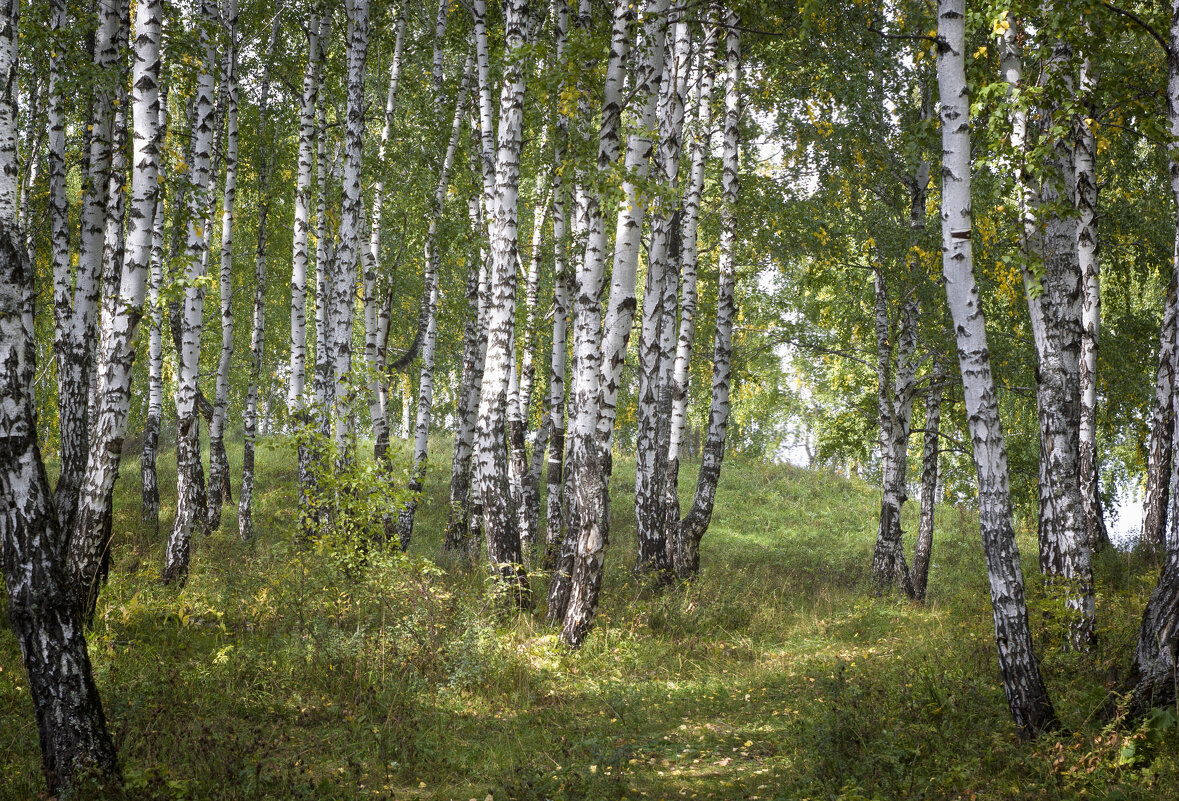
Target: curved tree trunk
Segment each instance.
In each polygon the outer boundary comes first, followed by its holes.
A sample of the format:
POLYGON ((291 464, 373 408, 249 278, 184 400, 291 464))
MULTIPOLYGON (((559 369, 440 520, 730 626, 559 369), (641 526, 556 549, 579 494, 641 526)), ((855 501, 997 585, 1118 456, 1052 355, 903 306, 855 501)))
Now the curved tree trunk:
POLYGON ((694 501, 690 511, 680 523, 673 554, 673 565, 678 578, 687 579, 699 572, 699 545, 710 523, 724 455, 730 405, 732 330, 736 315, 735 289, 736 275, 736 208, 738 190, 741 59, 738 19, 733 9, 726 9, 723 20, 725 30, 725 112, 723 129, 721 235, 718 263, 719 270, 710 416, 694 501))
POLYGON ((1032 737, 1056 725, 1055 714, 1038 668, 1028 621, 1023 577, 1013 527, 1005 444, 999 415, 983 313, 973 271, 971 240, 971 184, 969 100, 965 71, 965 0, 938 0, 938 76, 943 157, 942 184, 942 253, 947 302, 953 319, 979 491, 980 529, 987 566, 999 663, 1011 715, 1022 736, 1032 737))
POLYGON ((943 374, 941 365, 936 359, 931 384, 926 397, 921 485, 921 504, 919 516, 918 534, 913 559, 912 579, 915 600, 923 602, 926 597, 929 567, 931 561, 938 476, 939 445, 943 374))
POLYGON ((424 254, 423 290, 427 295, 427 324, 422 350, 422 365, 419 380, 414 441, 414 455, 409 484, 410 498, 400 512, 398 519, 398 533, 400 546, 403 551, 408 548, 412 534, 415 514, 424 480, 427 463, 430 425, 433 405, 434 366, 437 335, 437 319, 439 248, 438 231, 442 222, 450 176, 463 128, 467 97, 473 75, 474 62, 473 55, 468 58, 457 94, 449 141, 442 162, 433 198, 433 211, 427 231, 424 254))
POLYGON ((1173 454, 1172 447, 1172 436, 1177 338, 1179 331, 1179 272, 1173 271, 1167 291, 1160 329, 1159 357, 1149 424, 1147 464, 1143 507, 1142 540, 1162 554, 1166 553, 1170 481, 1173 454))

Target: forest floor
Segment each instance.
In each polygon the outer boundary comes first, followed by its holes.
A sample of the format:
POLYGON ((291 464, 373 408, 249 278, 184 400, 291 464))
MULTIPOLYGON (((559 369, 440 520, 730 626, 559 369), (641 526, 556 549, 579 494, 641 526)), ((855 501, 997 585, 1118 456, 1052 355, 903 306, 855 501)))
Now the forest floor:
MULTIPOLYGON (((409 556, 372 553, 360 560, 328 544, 303 548, 296 544, 295 470, 291 446, 266 442, 259 452, 254 543, 239 542, 234 509, 226 506, 224 529, 195 543, 190 579, 182 589, 159 584, 163 540, 139 525, 138 462, 125 462, 117 499, 113 564, 90 638, 91 657, 124 769, 128 797, 139 799, 580 799, 1173 798, 1179 795, 1179 739, 1168 715, 1126 733, 1107 726, 1101 710, 1126 667, 1156 568, 1140 555, 1108 552, 1098 563, 1099 648, 1091 655, 1063 654, 1048 602, 1033 601, 1032 614, 1046 678, 1067 732, 1023 744, 1010 721, 1000 685, 976 518, 965 509, 939 508, 928 604, 870 596, 866 580, 876 528, 878 491, 861 482, 732 456, 726 464, 698 581, 659 593, 634 580, 633 466, 621 458, 612 481, 613 526, 600 614, 585 647, 574 654, 560 647, 542 612, 510 613, 497 606, 483 570, 466 568, 441 552, 450 443, 438 441, 409 556)), ((0 626, 0 799, 31 799, 43 791, 36 729, 15 638, 0 626)), ((170 453, 161 461, 165 529, 173 513, 174 462, 170 453)), ((1034 537, 1022 535, 1025 572, 1034 577, 1034 537)), ((681 481, 686 506, 697 466, 686 465, 681 481)), ((537 573, 533 585, 542 604, 545 579, 537 573)))

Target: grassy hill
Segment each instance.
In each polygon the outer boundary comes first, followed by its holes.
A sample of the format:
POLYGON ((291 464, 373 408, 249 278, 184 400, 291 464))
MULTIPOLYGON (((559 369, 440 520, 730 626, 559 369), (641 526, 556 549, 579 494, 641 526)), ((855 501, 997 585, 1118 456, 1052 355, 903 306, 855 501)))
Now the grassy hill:
MULTIPOLYGON (((1106 727, 1100 710, 1124 670, 1155 569, 1131 553, 1104 554, 1098 566, 1099 648, 1089 656, 1062 653, 1050 605, 1035 600, 1033 618, 1046 678, 1068 732, 1027 744, 1017 741, 998 679, 985 574, 975 518, 967 509, 939 508, 927 605, 869 596, 867 578, 876 525, 878 492, 860 481, 733 458, 725 465, 712 527, 702 546, 702 576, 691 585, 658 594, 634 582, 633 465, 620 459, 612 485, 613 524, 601 613, 585 648, 574 654, 562 649, 542 615, 506 612, 495 603, 482 568, 469 569, 442 554, 449 444, 438 441, 409 556, 370 553, 362 563, 326 546, 297 547, 294 462, 287 446, 265 446, 259 456, 255 543, 241 544, 228 506, 223 530, 195 544, 191 576, 183 590, 158 584, 163 540, 140 529, 137 462, 126 463, 118 494, 112 571, 89 643, 131 798, 192 799, 556 799, 1165 798, 1179 791, 1175 729, 1121 732, 1106 727)), ((33 799, 42 785, 36 729, 15 639, 5 627, 0 635, 0 799, 33 799)), ((164 527, 170 523, 175 462, 161 464, 164 527)), ((1025 571, 1034 585, 1034 540, 1024 538, 1025 571)), ((681 483, 688 503, 696 466, 687 465, 681 483)), ((544 578, 533 582, 543 602, 544 578)))

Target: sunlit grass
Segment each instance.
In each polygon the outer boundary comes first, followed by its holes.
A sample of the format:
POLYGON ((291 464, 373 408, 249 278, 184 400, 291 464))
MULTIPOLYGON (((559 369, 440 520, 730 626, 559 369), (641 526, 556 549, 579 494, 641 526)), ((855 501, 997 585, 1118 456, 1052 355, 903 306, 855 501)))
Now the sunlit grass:
MULTIPOLYGON (((612 480, 613 520, 602 606, 593 635, 577 654, 561 648, 542 615, 507 612, 494 599, 482 568, 466 569, 441 552, 450 443, 433 442, 433 458, 409 556, 371 553, 362 571, 344 567, 325 548, 296 546, 295 469, 290 446, 270 442, 259 449, 254 543, 239 541, 234 510, 227 506, 222 530, 195 543, 190 581, 181 589, 158 584, 163 540, 139 523, 138 463, 127 461, 117 498, 113 568, 90 640, 95 669, 133 798, 518 798, 883 798, 1170 797, 1177 786, 1174 735, 1147 768, 1118 767, 1120 735, 1103 732, 1099 710, 1124 665, 1154 572, 1132 555, 1110 554, 1099 563, 1101 646, 1093 656, 1064 655, 1053 643, 1050 614, 1032 611, 1057 711, 1074 733, 1023 745, 1010 724, 998 678, 976 519, 966 510, 940 508, 927 605, 869 596, 867 578, 879 500, 876 491, 859 481, 733 458, 726 464, 698 581, 660 593, 634 580, 633 465, 622 457, 612 480)), ((31 799, 41 787, 36 731, 14 638, 0 631, 0 798, 31 799)), ((169 452, 160 460, 161 528, 166 532, 174 510, 175 461, 169 452)), ((691 502, 695 467, 688 464, 681 479, 684 509, 691 502)), ((1034 576, 1034 541, 1022 541, 1028 577, 1034 576)), ((906 531, 913 531, 915 503, 906 509, 906 531)), ((241 445, 230 451, 236 481, 241 445)), ((543 600, 543 575, 533 585, 543 600)))

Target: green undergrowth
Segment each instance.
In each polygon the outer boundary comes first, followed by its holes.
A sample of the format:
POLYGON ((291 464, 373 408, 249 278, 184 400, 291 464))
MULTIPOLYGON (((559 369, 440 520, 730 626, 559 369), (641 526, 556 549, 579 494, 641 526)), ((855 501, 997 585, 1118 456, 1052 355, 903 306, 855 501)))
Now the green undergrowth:
MULTIPOLYGON (((579 653, 566 651, 543 621, 544 577, 533 577, 539 607, 528 615, 505 610, 481 567, 470 568, 442 552, 449 442, 438 441, 408 556, 377 551, 342 558, 336 546, 296 544, 295 462, 289 446, 269 442, 259 450, 254 543, 239 541, 233 509, 226 506, 223 529, 195 543, 191 577, 182 589, 159 584, 163 540, 139 523, 138 463, 125 463, 117 497, 112 571, 89 639, 94 668, 123 764, 129 799, 586 799, 1165 798, 1179 788, 1173 715, 1128 732, 1108 727, 1101 709, 1120 682, 1155 571, 1137 554, 1105 553, 1098 563, 1100 644, 1092 655, 1064 654, 1050 605, 1035 599, 1032 614, 1046 678, 1067 731, 1027 744, 1016 739, 999 683, 977 520, 967 509, 939 508, 928 604, 872 597, 866 585, 879 501, 876 490, 856 480, 731 457, 725 467, 697 581, 661 593, 634 580, 633 464, 620 457, 611 488, 613 520, 602 606, 593 633, 579 653)), ((0 799, 29 799, 42 791, 36 729, 15 639, 7 629, 0 632, 0 799)), ((171 523, 175 469, 171 454, 161 460, 162 527, 171 523)), ((1022 534, 1026 573, 1034 578, 1034 539, 1022 534)), ((687 507, 697 466, 686 465, 681 482, 687 507)), ((913 503, 906 508, 906 532, 915 529, 913 503)), ((230 452, 236 479, 241 447, 230 452)))

